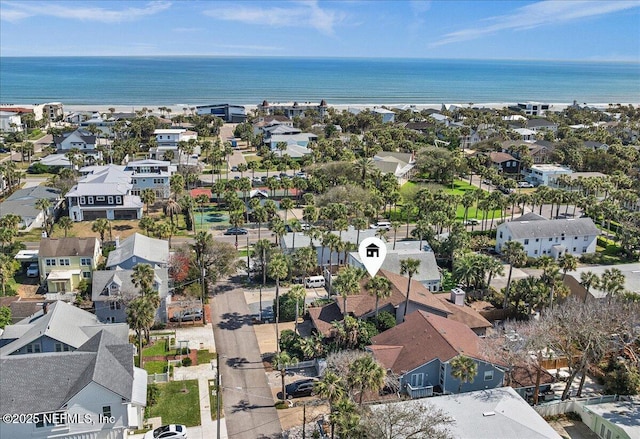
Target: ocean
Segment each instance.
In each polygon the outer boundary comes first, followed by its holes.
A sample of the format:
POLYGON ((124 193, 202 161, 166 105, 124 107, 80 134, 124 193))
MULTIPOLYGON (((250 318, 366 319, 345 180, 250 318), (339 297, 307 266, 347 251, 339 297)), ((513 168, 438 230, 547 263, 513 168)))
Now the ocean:
POLYGON ((266 99, 271 102, 306 101, 317 102, 324 98, 329 104, 414 104, 515 102, 528 101, 596 103, 640 103, 640 63, 478 60, 408 59, 364 59, 221 57, 1 57, 0 62, 0 102, 6 104, 60 101, 67 105, 196 105, 218 103, 255 105, 266 99))

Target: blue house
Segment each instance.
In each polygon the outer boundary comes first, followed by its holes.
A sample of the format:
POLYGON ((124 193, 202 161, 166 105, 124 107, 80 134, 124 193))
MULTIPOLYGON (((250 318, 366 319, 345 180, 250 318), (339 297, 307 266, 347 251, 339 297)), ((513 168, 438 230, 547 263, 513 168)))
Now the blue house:
POLYGON ((131 172, 131 182, 133 186, 130 194, 139 195, 145 189, 152 189, 155 193, 157 198, 164 199, 169 198, 171 193, 170 182, 170 178, 177 170, 177 165, 172 165, 170 161, 165 161, 149 159, 134 161, 129 162, 125 168, 125 172, 131 172))
POLYGON ((154 269, 158 267, 167 267, 169 260, 169 246, 168 241, 149 237, 135 232, 134 234, 121 241, 116 238, 116 248, 109 253, 106 265, 106 270, 127 269, 132 269, 138 264, 150 264, 154 269))
POLYGON ((419 398, 440 394, 461 393, 486 389, 491 389, 502 386, 505 372, 497 365, 485 360, 480 350, 479 337, 466 325, 454 320, 421 311, 415 311, 408 315, 404 322, 372 338, 372 345, 367 347, 379 363, 395 374, 400 377, 400 389, 411 398, 419 398), (477 365, 477 374, 471 382, 463 383, 452 376, 451 360, 461 354, 472 359, 477 365))

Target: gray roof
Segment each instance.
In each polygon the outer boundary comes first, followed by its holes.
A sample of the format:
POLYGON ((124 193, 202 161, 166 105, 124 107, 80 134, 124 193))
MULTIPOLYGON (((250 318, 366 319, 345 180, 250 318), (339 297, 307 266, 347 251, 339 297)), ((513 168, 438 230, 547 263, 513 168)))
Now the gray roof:
MULTIPOLYGON (((446 414, 454 419, 454 423, 448 426, 453 437, 461 439, 469 438, 480 439, 507 438, 530 439, 560 439, 561 437, 539 414, 510 387, 498 388, 444 396, 394 403, 409 407, 416 412, 428 411, 428 405, 443 410, 446 414)), ((369 406, 374 412, 381 409, 381 405, 369 406)))
POLYGON ((98 239, 95 237, 87 238, 70 237, 66 238, 45 238, 40 241, 39 250, 38 254, 40 258, 45 257, 55 257, 70 256, 93 257, 95 253, 95 248, 100 246, 98 239))
POLYGON ((599 231, 593 222, 590 218, 580 218, 576 219, 562 219, 526 221, 510 221, 502 224, 498 229, 506 228, 512 239, 540 238, 551 237, 558 237, 563 234, 567 236, 595 236, 599 235, 599 231))
POLYGON ((598 415, 609 422, 615 425, 626 433, 631 438, 640 438, 640 399, 632 397, 630 401, 620 401, 598 404, 590 404, 584 403, 584 408, 598 415))
MULTIPOLYGON (((0 359, 0 389, 3 396, 0 400, 0 413, 36 413, 54 411, 62 408, 72 398, 92 382, 119 395, 125 401, 130 402, 134 393, 134 370, 133 359, 134 349, 132 345, 115 337, 107 331, 100 331, 74 352, 69 352, 12 356, 0 359)), ((146 385, 146 374, 136 373, 140 378, 144 378, 146 385)))
MULTIPOLYGON (((357 235, 357 231, 353 226, 349 226, 348 231, 342 231, 341 236, 342 241, 346 242, 355 243, 358 237, 357 235)), ((295 242, 296 248, 298 248, 310 245, 311 240, 308 236, 301 232, 295 233, 295 242)), ((293 237, 294 233, 287 233, 282 237, 283 246, 288 249, 292 248, 293 242, 293 237)), ((376 230, 372 229, 365 229, 360 231, 360 242, 366 238, 376 236, 376 230)), ((314 247, 318 248, 322 247, 321 240, 316 238, 313 242, 314 247)), ((332 231, 333 234, 340 235, 339 231, 332 231)))
POLYGON ((97 333, 104 329, 111 333, 122 342, 126 342, 128 338, 128 326, 124 324, 112 324, 106 325, 100 322, 95 315, 62 301, 57 301, 50 304, 46 314, 41 311, 13 325, 7 326, 0 337, 0 341, 7 343, 0 348, 0 358, 6 356, 37 339, 44 336, 68 345, 74 348, 78 348, 97 333))
POLYGON ((0 217, 10 213, 18 215, 24 218, 36 218, 42 211, 34 206, 38 199, 49 199, 55 207, 60 196, 60 191, 54 188, 45 186, 36 186, 30 188, 20 189, 16 191, 3 202, 0 205, 0 217))
MULTIPOLYGON (((92 301, 106 301, 113 300, 124 295, 134 297, 139 295, 139 290, 134 284, 132 278, 133 270, 127 270, 117 269, 115 270, 97 270, 93 272, 92 279, 92 301), (109 296, 110 286, 113 282, 119 286, 114 295, 109 296)), ((161 299, 168 295, 168 280, 169 282, 168 268, 155 268, 155 285, 157 285, 158 294, 161 299)))
POLYGON ((529 119, 531 120, 527 120, 526 124, 527 128, 544 127, 557 126, 557 124, 545 119, 529 119))
POLYGON ((138 233, 135 233, 122 241, 118 247, 109 254, 108 260, 106 266, 107 268, 114 267, 128 260, 134 256, 153 263, 162 265, 168 263, 169 253, 169 248, 168 241, 164 240, 151 238, 138 233))

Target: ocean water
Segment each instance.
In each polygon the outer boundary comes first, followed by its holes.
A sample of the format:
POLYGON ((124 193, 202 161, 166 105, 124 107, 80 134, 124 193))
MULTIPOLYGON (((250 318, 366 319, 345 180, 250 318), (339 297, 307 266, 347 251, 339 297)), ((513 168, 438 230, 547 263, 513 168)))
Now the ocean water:
POLYGON ((271 102, 325 100, 330 104, 400 103, 431 104, 456 102, 475 103, 528 101, 597 103, 640 102, 640 63, 466 60, 398 59, 259 58, 186 57, 1 57, 0 62, 0 103, 33 103, 51 101, 80 105, 193 105, 217 103, 257 104, 266 99, 271 102))

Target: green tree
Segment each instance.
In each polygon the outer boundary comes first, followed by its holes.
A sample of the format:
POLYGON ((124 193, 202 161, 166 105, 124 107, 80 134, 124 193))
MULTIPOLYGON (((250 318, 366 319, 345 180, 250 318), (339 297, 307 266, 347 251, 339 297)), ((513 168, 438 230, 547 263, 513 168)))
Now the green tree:
POLYGON ((391 286, 391 282, 387 278, 379 276, 374 276, 373 278, 369 279, 365 285, 365 289, 367 290, 369 294, 375 297, 375 315, 376 323, 378 322, 379 306, 379 300, 387 298, 391 296, 392 291, 391 286))
POLYGON ((142 353, 143 339, 145 333, 153 324, 156 310, 151 302, 145 296, 141 296, 134 299, 128 304, 126 312, 127 314, 127 322, 130 328, 136 332, 138 343, 139 367, 143 367, 143 357, 142 353))
POLYGON ((298 359, 289 355, 286 351, 281 351, 272 357, 272 364, 273 368, 279 371, 281 376, 283 401, 287 399, 286 389, 285 382, 286 372, 286 368, 289 366, 297 363, 298 359))
POLYGON ((63 229, 64 231, 64 236, 66 239, 69 230, 73 227, 73 221, 68 216, 64 216, 59 219, 58 223, 59 227, 63 229))
POLYGON ((359 388, 359 404, 362 405, 364 392, 367 390, 375 392, 379 392, 384 387, 386 372, 384 368, 374 359, 372 355, 368 354, 359 357, 352 362, 349 366, 349 373, 347 378, 350 388, 359 388))
POLYGON ((38 199, 35 203, 35 207, 39 210, 43 212, 43 229, 47 232, 47 236, 50 236, 51 232, 48 228, 49 220, 49 212, 52 206, 51 200, 44 198, 38 199))
POLYGON ((596 274, 589 270, 581 273, 580 278, 581 283, 585 288, 587 293, 584 300, 586 302, 590 293, 590 289, 593 285, 596 289, 599 285, 600 278, 596 274))
POLYGON ((612 298, 624 293, 625 276, 619 269, 615 268, 611 268, 604 271, 600 279, 600 286, 601 290, 605 293, 609 304, 611 303, 612 298))
POLYGON ((98 218, 97 220, 92 223, 92 225, 91 229, 94 233, 98 233, 100 235, 100 239, 101 243, 104 243, 104 236, 106 232, 106 231, 110 230, 111 226, 109 221, 105 218, 98 218))
POLYGON ((280 207, 284 212, 284 221, 286 224, 287 220, 287 217, 288 213, 294 206, 294 205, 293 201, 289 198, 282 198, 280 202, 280 207))
POLYGON ((143 263, 139 263, 134 266, 133 271, 131 278, 135 286, 140 289, 143 295, 147 294, 152 290, 155 277, 155 272, 150 264, 143 263))
POLYGON ((407 289, 404 309, 403 314, 403 321, 405 320, 409 304, 410 297, 411 283, 412 277, 418 272, 421 260, 410 258, 400 260, 401 265, 400 268, 400 275, 408 275, 407 289))
MULTIPOLYGON (((151 217, 145 215, 140 219, 139 224, 140 228, 145 231, 145 232, 148 237, 155 226, 155 221, 156 220, 151 217)), ((104 232, 100 235, 102 236, 104 232)), ((93 231, 93 227, 92 225, 92 229, 93 231)))
POLYGON ((522 244, 516 241, 508 241, 503 246, 501 250, 506 261, 510 266, 508 275, 507 284, 505 291, 503 305, 503 309, 506 309, 508 303, 513 269, 514 266, 518 267, 524 264, 527 259, 527 255, 522 244))
MULTIPOLYGON (((330 414, 334 414, 334 407, 337 402, 342 399, 346 393, 346 384, 342 378, 334 372, 329 369, 318 382, 314 386, 314 391, 319 397, 327 400, 329 404, 330 414)), ((332 434, 334 429, 333 418, 330 418, 332 434)))
POLYGON ((357 294, 360 290, 360 280, 363 275, 363 271, 354 267, 347 266, 342 268, 338 274, 334 286, 336 290, 343 298, 343 309, 345 324, 346 326, 347 308, 347 296, 357 294))
POLYGON ((164 211, 165 215, 169 216, 171 224, 174 224, 174 216, 175 216, 179 215, 182 211, 182 209, 178 202, 173 198, 169 198, 166 203, 164 207, 164 211))
POLYGON ((558 261, 561 269, 563 273, 563 281, 566 276, 567 272, 576 270, 578 263, 578 259, 573 255, 569 253, 565 253, 564 255, 560 257, 558 261))
POLYGON ((309 246, 305 246, 297 249, 294 254, 294 266, 302 275, 302 279, 303 285, 309 273, 313 271, 317 266, 317 253, 314 247, 309 246))
POLYGON ((356 436, 356 432, 360 422, 360 416, 358 413, 357 408, 354 402, 347 398, 342 398, 335 403, 335 410, 330 415, 332 426, 336 426, 340 437, 344 438, 356 436))
POLYGON ((146 205, 146 213, 148 216, 149 212, 149 209, 150 205, 155 203, 156 199, 156 195, 155 191, 149 188, 147 188, 142 190, 140 194, 141 201, 146 205))
POLYGON ((457 393, 460 393, 464 383, 472 383, 477 373, 477 363, 472 358, 462 355, 458 355, 450 361, 451 372, 451 376, 459 381, 459 385, 457 393))
POLYGON ((280 314, 279 316, 280 284, 280 280, 286 278, 288 274, 288 262, 286 256, 280 253, 277 253, 272 256, 268 266, 268 272, 270 277, 276 280, 276 302, 275 306, 276 310, 276 334, 278 346, 279 346, 279 322, 280 314))
POLYGON ((9 307, 5 306, 1 306, 0 309, 0 329, 4 329, 7 325, 11 324, 12 320, 12 315, 11 310, 9 307))

